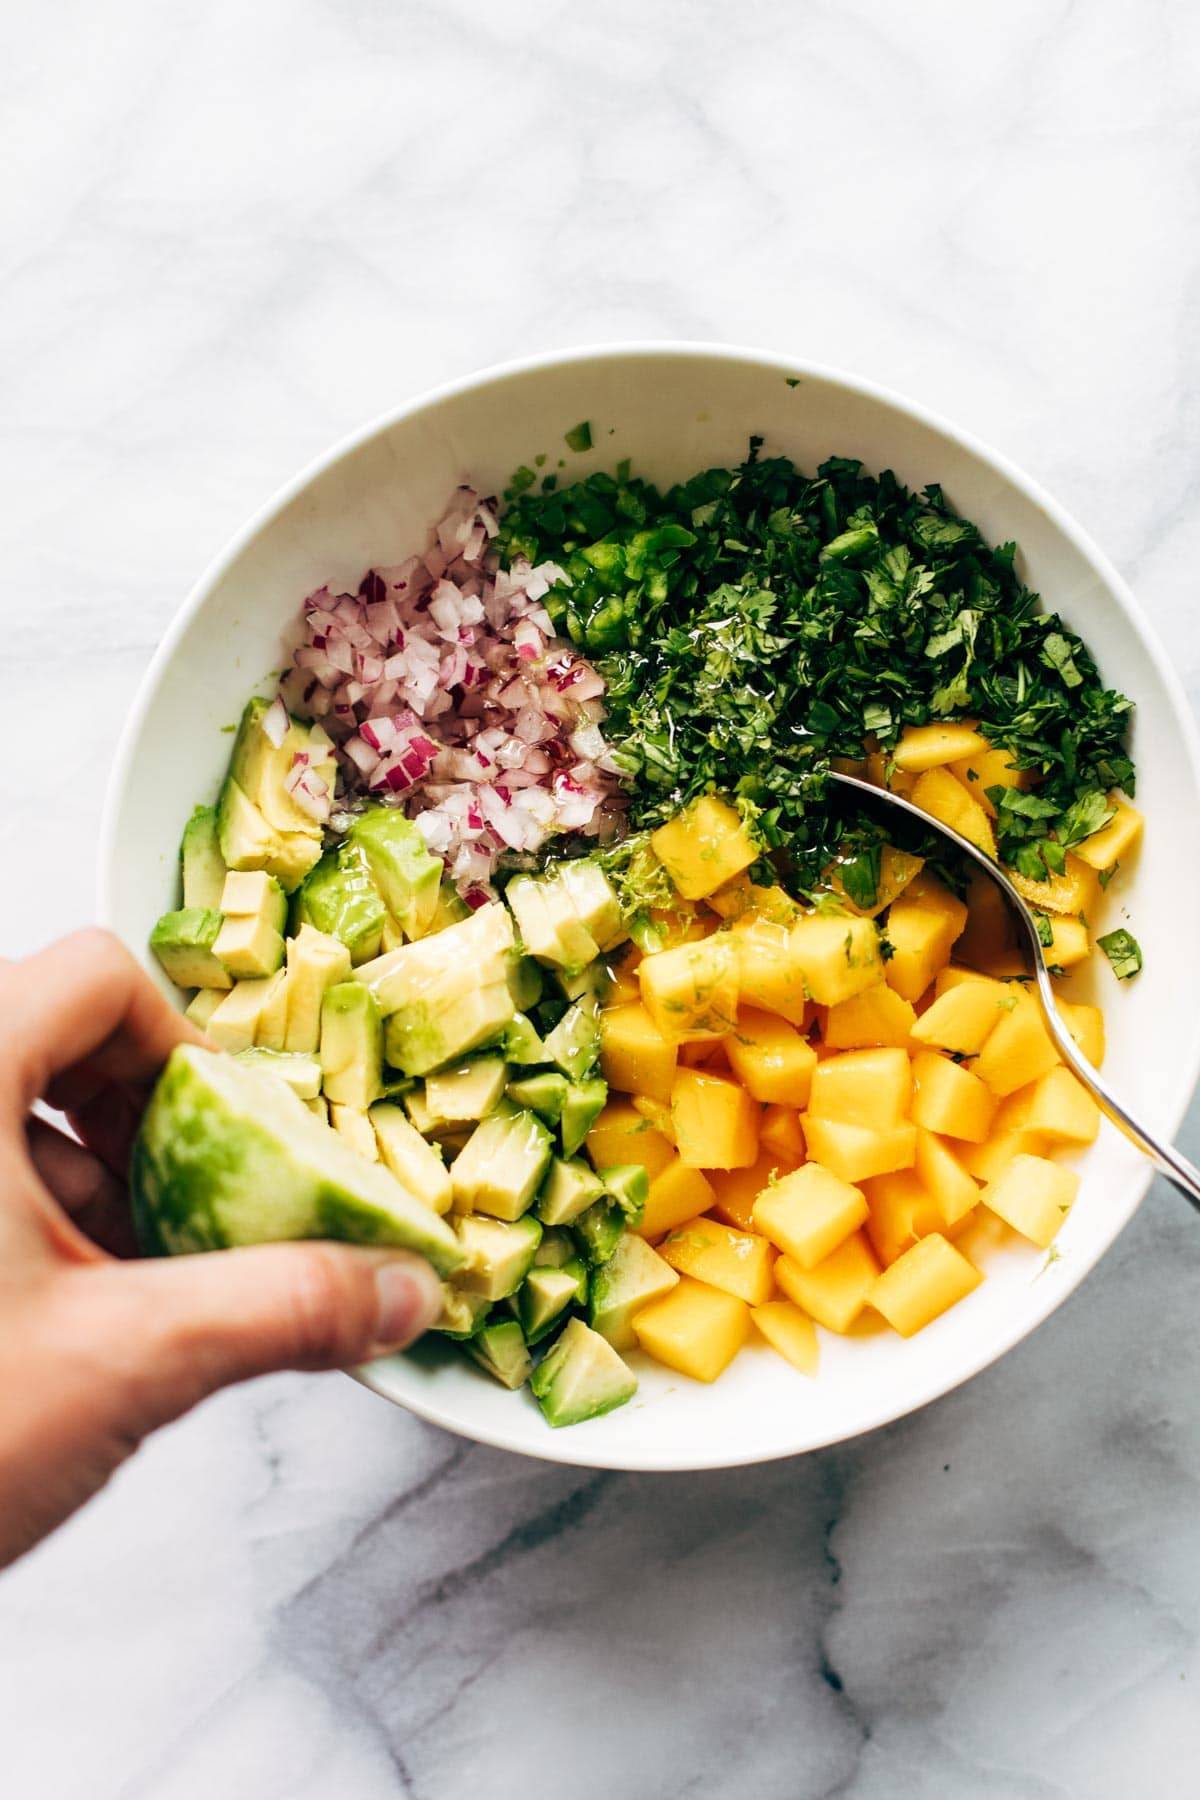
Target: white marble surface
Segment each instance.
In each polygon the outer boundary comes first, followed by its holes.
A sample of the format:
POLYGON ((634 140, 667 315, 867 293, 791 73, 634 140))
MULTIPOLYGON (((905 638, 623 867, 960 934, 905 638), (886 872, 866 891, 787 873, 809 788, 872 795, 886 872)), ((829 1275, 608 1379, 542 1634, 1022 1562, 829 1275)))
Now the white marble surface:
MULTIPOLYGON (((1200 701, 1196 576, 1200 537, 1200 15, 1186 0, 798 5, 785 0, 395 5, 387 0, 212 0, 207 6, 63 0, 6 14, 0 116, 0 468, 8 799, 3 907, 5 941, 21 949, 89 916, 100 785, 122 715, 158 635, 201 567, 254 506, 336 436, 429 384, 522 352, 604 338, 671 336, 753 342, 857 369, 943 408, 1028 466, 1096 533, 1129 577, 1200 701)), ((148 1448, 76 1523, 0 1583, 0 1781, 23 1800, 383 1800, 562 1790, 584 1800, 700 1795, 908 1800, 1195 1795, 1200 1688, 1200 1233, 1180 1202, 1159 1187, 1101 1271, 1037 1337, 963 1391, 871 1439, 787 1465, 692 1478, 624 1478, 541 1466, 461 1444, 390 1410, 340 1377, 273 1379, 213 1402, 148 1448)))

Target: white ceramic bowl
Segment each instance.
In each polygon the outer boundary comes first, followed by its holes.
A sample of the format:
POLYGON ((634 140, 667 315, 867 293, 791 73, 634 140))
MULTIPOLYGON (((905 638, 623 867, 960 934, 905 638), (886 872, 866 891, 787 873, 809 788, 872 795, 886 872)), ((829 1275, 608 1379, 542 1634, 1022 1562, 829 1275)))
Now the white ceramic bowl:
MULTIPOLYGON (((496 492, 517 465, 543 451, 567 457, 571 476, 630 457, 640 473, 662 482, 740 459, 753 433, 809 470, 831 453, 850 454, 917 487, 936 480, 993 541, 1017 540, 1025 579, 1087 639, 1107 677, 1137 701, 1134 747, 1149 830, 1137 866, 1123 877, 1118 898, 1145 950, 1145 973, 1125 989, 1102 966, 1087 972, 1108 1015, 1108 1074, 1150 1124, 1168 1133, 1178 1125, 1200 1066, 1200 945, 1185 898, 1200 889, 1200 748, 1181 688, 1120 577, 1078 527, 1029 478, 955 428, 865 382, 766 355, 717 347, 646 345, 557 355, 477 375, 406 407, 332 450, 260 511, 199 582, 155 656, 129 720, 112 778, 102 847, 101 914, 155 973, 145 945, 155 916, 176 903, 176 845, 190 807, 212 796, 229 752, 226 728, 281 661, 281 636, 303 596, 323 582, 352 586, 371 563, 394 563, 421 546, 450 491, 462 481, 496 492), (563 449, 563 432, 585 417, 592 422, 594 449, 582 457, 563 449)), ((363 1375, 376 1391, 441 1426, 487 1443, 557 1461, 635 1469, 690 1470, 786 1456, 851 1436, 899 1417, 964 1381, 1006 1351, 1062 1303, 1128 1221, 1148 1186, 1148 1167, 1108 1128, 1084 1160, 1082 1192, 1060 1235, 1061 1259, 1048 1266, 1036 1251, 982 1240, 973 1245, 989 1277, 973 1295, 908 1343, 881 1331, 841 1340, 823 1333, 820 1377, 803 1379, 765 1346, 751 1345, 712 1388, 692 1383, 636 1358, 641 1387, 635 1402, 601 1420, 554 1433, 527 1394, 509 1394, 442 1349, 384 1360, 363 1375)))

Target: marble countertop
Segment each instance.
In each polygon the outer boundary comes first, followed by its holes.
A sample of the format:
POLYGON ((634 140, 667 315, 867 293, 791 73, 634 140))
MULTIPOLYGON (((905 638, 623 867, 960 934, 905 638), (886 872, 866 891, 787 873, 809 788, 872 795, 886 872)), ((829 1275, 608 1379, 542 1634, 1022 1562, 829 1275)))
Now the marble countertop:
MULTIPOLYGON (((1132 582, 1199 704, 1200 462, 1200 14, 1183 0, 1046 7, 1035 0, 716 4, 716 0, 408 4, 361 0, 217 0, 205 7, 69 0, 6 21, 0 252, 0 474, 9 796, 5 944, 23 950, 90 915, 101 775, 149 652, 196 574, 254 507, 329 441, 426 386, 504 357, 578 342, 653 336, 737 340, 849 367, 924 399, 1023 463, 1097 535, 1132 582)), ((145 1449, 88 1511, 0 1583, 0 1762, 5 1790, 26 1800, 445 1800, 560 1788, 581 1800, 753 1794, 764 1800, 1034 1800, 1193 1796, 1200 1745, 1200 1403, 1195 1326, 1200 1234, 1183 1204, 1159 1186, 1100 1270, 1039 1334, 963 1390, 873 1437, 791 1463, 699 1477, 622 1477, 526 1462, 442 1436, 338 1377, 269 1379, 213 1401, 145 1449)), ((1200 1151, 1200 1110, 1183 1141, 1200 1151)))

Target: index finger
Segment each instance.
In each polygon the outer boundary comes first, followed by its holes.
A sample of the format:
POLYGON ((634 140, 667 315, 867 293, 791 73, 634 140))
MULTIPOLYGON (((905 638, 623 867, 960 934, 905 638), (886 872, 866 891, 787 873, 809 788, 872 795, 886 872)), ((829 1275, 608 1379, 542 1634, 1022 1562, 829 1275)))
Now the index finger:
POLYGON ((177 1042, 206 1042, 187 1019, 173 1009, 126 948, 112 933, 94 927, 74 934, 20 962, 0 969, 0 1062, 8 1079, 16 1078, 24 1110, 48 1090, 54 1077, 84 1061, 95 1075, 117 1082, 144 1082, 156 1074, 177 1042))

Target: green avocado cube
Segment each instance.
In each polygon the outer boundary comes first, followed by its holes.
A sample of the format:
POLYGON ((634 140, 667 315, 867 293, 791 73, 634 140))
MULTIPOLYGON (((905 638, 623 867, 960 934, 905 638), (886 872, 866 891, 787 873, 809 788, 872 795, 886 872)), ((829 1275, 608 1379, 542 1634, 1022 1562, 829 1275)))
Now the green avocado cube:
POLYGON ((274 1010, 280 990, 285 981, 284 971, 278 971, 273 976, 238 980, 230 991, 222 996, 218 1005, 212 1012, 205 1027, 206 1033, 218 1047, 232 1054, 256 1046, 283 1049, 283 1044, 267 1043, 262 1023, 274 1010))
POLYGON ((596 958, 600 948, 580 921, 566 889, 553 878, 536 878, 522 875, 511 880, 504 896, 514 916, 526 951, 542 962, 570 969, 581 968, 596 958))
POLYGON ((506 1090, 509 1097, 515 1104, 532 1110, 549 1125, 557 1125, 569 1090, 566 1077, 554 1071, 542 1071, 510 1081, 506 1090))
POLYGON ((431 855, 419 830, 397 807, 376 806, 358 816, 350 828, 347 840, 363 852, 376 886, 386 906, 410 940, 423 938, 430 929, 439 901, 443 866, 440 859, 431 855))
POLYGON ((351 973, 349 953, 341 941, 304 924, 297 935, 287 941, 287 1015, 284 1048, 316 1054, 320 1043, 324 995, 330 987, 346 981, 351 973))
POLYGON ((319 1057, 323 1073, 324 1092, 330 1101, 366 1110, 379 1098, 382 1078, 383 1027, 376 1001, 370 990, 351 980, 336 982, 324 990, 320 1005, 319 1057))
POLYGON ((196 907, 219 909, 227 870, 220 851, 215 807, 197 807, 185 827, 181 845, 181 859, 183 904, 185 909, 196 907))
POLYGON ((582 1255, 589 1264, 597 1266, 607 1262, 615 1253, 626 1230, 627 1220, 621 1207, 605 1195, 573 1221, 571 1228, 582 1255))
POLYGON ((215 953, 230 973, 240 979, 269 976, 284 964, 283 928, 286 921, 287 902, 280 884, 263 870, 251 871, 229 871, 222 890, 223 925, 215 944, 215 953))
POLYGON ((627 1224, 635 1229, 642 1221, 649 1190, 649 1174, 644 1166, 636 1164, 611 1165, 599 1173, 608 1194, 623 1213, 627 1224))
POLYGON ((569 1232, 563 1229, 547 1228, 543 1232, 535 1259, 535 1266, 560 1267, 576 1256, 576 1246, 569 1232))
POLYGON ((492 1308, 492 1302, 486 1295, 467 1293, 451 1282, 443 1285, 443 1310, 430 1329, 454 1341, 467 1341, 480 1330, 492 1308))
POLYGON ((323 856, 306 876, 293 899, 293 927, 308 923, 318 930, 339 939, 349 950, 352 964, 357 965, 378 956, 387 914, 361 845, 347 839, 338 849, 323 856))
POLYGON ((652 1247, 636 1234, 628 1232, 622 1236, 611 1259, 592 1270, 589 1282, 588 1323, 618 1351, 636 1348, 633 1318, 643 1307, 662 1297, 678 1283, 679 1275, 652 1247))
POLYGON ((637 1390, 637 1379, 610 1344, 578 1318, 572 1318, 530 1377, 530 1386, 548 1423, 556 1428, 598 1417, 629 1401, 637 1390))
POLYGON ((545 1055, 572 1081, 579 1082, 586 1076, 596 1060, 599 1050, 599 1030, 594 1017, 577 1002, 570 1006, 559 1022, 545 1038, 545 1055))
POLYGON ((436 1149, 427 1142, 411 1123, 401 1107, 389 1102, 378 1102, 371 1106, 368 1115, 374 1130, 381 1159, 406 1189, 439 1215, 450 1211, 452 1192, 449 1173, 436 1149))
POLYGON ((321 1092, 321 1067, 316 1058, 296 1053, 281 1052, 259 1047, 251 1047, 236 1053, 238 1059, 283 1082, 302 1100, 315 1099, 321 1092))
POLYGON ((184 1010, 185 1016, 201 1030, 206 1030, 209 1020, 228 990, 223 990, 212 988, 202 988, 197 990, 184 1010))
POLYGON ((169 978, 180 986, 228 989, 233 985, 231 975, 217 956, 215 948, 224 921, 220 911, 210 908, 192 907, 164 914, 154 926, 150 939, 150 947, 169 978))
POLYGON ((508 1064, 501 1055, 479 1056, 461 1065, 428 1074, 425 1085, 425 1102, 430 1114, 443 1125, 452 1127, 481 1120, 497 1106, 503 1096, 509 1071, 508 1064))
POLYGON ((308 725, 289 716, 281 743, 277 744, 265 725, 274 703, 256 696, 245 706, 231 756, 229 775, 260 811, 270 826, 284 838, 300 836, 315 840, 319 856, 321 826, 297 804, 286 784, 298 754, 305 756, 314 774, 323 781, 332 797, 337 774, 331 739, 319 724, 308 725))
POLYGON ((520 1325, 515 1318, 485 1325, 464 1347, 467 1355, 505 1387, 513 1391, 522 1386, 532 1372, 532 1363, 520 1325))
POLYGON ((577 1257, 558 1267, 534 1264, 517 1293, 517 1314, 526 1343, 532 1347, 548 1335, 562 1319, 571 1306, 585 1304, 587 1296, 587 1270, 577 1257))
POLYGON ((533 957, 520 955, 515 951, 511 954, 508 969, 508 979, 515 1006, 519 1012, 526 1012, 541 999, 543 988, 543 978, 538 964, 533 957))
POLYGON ((228 872, 223 885, 220 906, 226 918, 251 918, 262 921, 274 933, 283 936, 287 920, 287 900, 279 883, 264 870, 228 872))
POLYGON ((527 1066, 540 1063, 545 1060, 544 1046, 541 1038, 527 1014, 518 1011, 505 1029, 502 1041, 505 1055, 510 1063, 527 1066))
POLYGON ((556 879, 566 891, 581 924, 603 953, 626 939, 622 909, 616 893, 606 874, 592 858, 580 858, 561 862, 556 872, 556 879))
POLYGON ((556 1157, 552 1161, 536 1203, 537 1214, 545 1225, 567 1226, 604 1194, 603 1184, 590 1166, 581 1159, 564 1160, 556 1157))
POLYGON ((503 1220, 514 1221, 527 1211, 541 1182, 551 1158, 550 1132, 533 1113, 512 1107, 507 1101, 478 1125, 454 1161, 451 1172, 455 1206, 458 1210, 486 1213, 503 1220))
POLYGON ((492 1303, 518 1290, 532 1266, 541 1236, 541 1226, 531 1215, 508 1221, 480 1215, 468 1215, 457 1222, 457 1239, 465 1260, 456 1282, 465 1292, 483 1295, 492 1303))
POLYGON ((564 1156, 572 1156, 583 1144, 592 1125, 603 1109, 607 1099, 607 1083, 600 1076, 569 1084, 559 1120, 563 1152, 564 1156))

